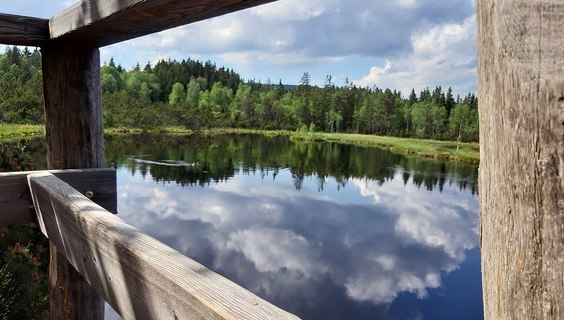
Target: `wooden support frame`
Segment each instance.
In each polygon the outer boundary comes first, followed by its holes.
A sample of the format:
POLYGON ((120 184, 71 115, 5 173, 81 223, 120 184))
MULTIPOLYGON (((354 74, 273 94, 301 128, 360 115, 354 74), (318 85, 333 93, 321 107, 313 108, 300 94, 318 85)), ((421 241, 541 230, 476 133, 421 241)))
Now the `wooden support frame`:
POLYGON ((0 14, 0 43, 9 45, 44 46, 58 40, 64 40, 68 43, 81 44, 88 47, 97 48, 187 24, 272 2, 277 0, 82 0, 56 15, 49 20, 31 17, 6 14, 0 14))
MULTIPOLYGON (((62 41, 51 41, 42 47, 42 60, 46 123, 47 163, 50 169, 101 168, 104 164, 102 104, 102 95, 100 73, 100 54, 98 48, 62 41)), ((58 250, 57 246, 50 242, 49 290, 50 319, 72 319, 99 320, 104 318, 104 303, 97 292, 89 285, 58 250)))
POLYGON ((84 277, 124 319, 285 319, 298 319, 297 317, 273 305, 227 279, 209 270, 203 266, 160 242, 144 234, 88 199, 69 185, 48 172, 33 173, 28 176, 29 186, 42 228, 45 234, 59 251, 84 277))
MULTIPOLYGON (((28 174, 38 173, 44 171, 29 171, 24 172, 0 173, 0 226, 7 226, 16 224, 35 223, 37 220, 31 197, 29 190, 27 178, 28 174)), ((64 181, 84 195, 88 194, 91 198, 90 199, 112 213, 117 213, 116 173, 114 169, 85 169, 81 170, 57 170, 47 171, 64 181)))
POLYGON ((49 39, 49 20, 15 15, 4 14, 0 14, 0 43, 4 44, 13 45, 36 46, 40 46, 46 43, 49 39))
POLYGON ((42 47, 43 86, 44 90, 46 125, 47 161, 49 169, 101 168, 104 164, 103 139, 102 96, 100 69, 100 56, 99 49, 68 42, 52 42, 42 47))
POLYGON ((275 0, 82 0, 50 19, 50 39, 57 39, 61 38, 100 47, 175 27, 207 19, 274 1, 275 0))

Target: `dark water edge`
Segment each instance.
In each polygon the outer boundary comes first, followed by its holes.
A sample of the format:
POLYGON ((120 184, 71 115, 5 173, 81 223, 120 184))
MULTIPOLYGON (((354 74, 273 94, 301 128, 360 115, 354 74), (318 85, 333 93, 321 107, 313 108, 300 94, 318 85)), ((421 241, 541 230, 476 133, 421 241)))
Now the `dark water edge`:
MULTIPOLYGON (((142 135, 106 137, 106 164, 118 170, 119 216, 127 222, 281 307, 306 319, 483 319, 482 307, 479 252, 477 237, 477 168, 459 163, 437 161, 399 155, 373 148, 327 143, 293 143, 288 138, 247 135, 192 136, 142 135)), ((33 142, 26 147, 38 155, 45 153, 40 144, 33 142)))

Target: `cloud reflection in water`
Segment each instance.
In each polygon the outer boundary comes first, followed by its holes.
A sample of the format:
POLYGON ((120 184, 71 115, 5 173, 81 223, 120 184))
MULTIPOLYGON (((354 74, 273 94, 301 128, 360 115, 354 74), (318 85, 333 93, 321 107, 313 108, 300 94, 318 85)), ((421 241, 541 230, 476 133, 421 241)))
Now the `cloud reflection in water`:
POLYGON ((477 246, 477 197, 447 184, 442 192, 423 190, 410 183, 404 184, 400 172, 384 184, 367 179, 352 179, 339 192, 335 179, 328 178, 323 191, 319 193, 315 177, 306 177, 299 192, 294 189, 291 172, 281 169, 274 180, 270 175, 237 175, 228 181, 206 187, 183 187, 172 183, 156 184, 151 181, 150 174, 143 179, 138 173, 132 176, 122 168, 118 172, 120 217, 135 226, 274 303, 305 318, 320 318, 324 315, 339 318, 346 316, 364 318, 387 318, 387 307, 402 292, 414 293, 420 298, 426 297, 428 289, 440 287, 442 276, 458 268, 465 258, 465 251, 477 246))

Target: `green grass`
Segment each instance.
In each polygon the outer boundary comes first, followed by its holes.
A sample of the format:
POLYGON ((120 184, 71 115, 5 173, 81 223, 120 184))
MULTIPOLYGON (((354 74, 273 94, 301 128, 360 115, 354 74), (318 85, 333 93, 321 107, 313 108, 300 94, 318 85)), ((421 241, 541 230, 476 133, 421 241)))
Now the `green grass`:
POLYGON ((457 152, 457 141, 447 141, 429 140, 370 135, 341 133, 327 133, 317 132, 313 133, 276 130, 231 129, 213 129, 203 132, 208 134, 229 133, 252 133, 270 136, 284 135, 295 141, 314 142, 332 142, 364 146, 376 147, 388 150, 395 153, 404 154, 410 154, 422 157, 440 160, 459 161, 469 163, 478 164, 480 158, 479 143, 460 143, 460 147, 457 152))
MULTIPOLYGON (((457 152, 457 143, 453 141, 424 140, 418 139, 356 134, 330 133, 323 133, 319 132, 313 133, 276 130, 232 129, 228 128, 208 129, 199 131, 178 127, 163 127, 154 129, 124 128, 113 128, 105 129, 105 134, 140 133, 155 133, 178 134, 184 135, 197 133, 206 135, 251 133, 272 136, 284 135, 295 141, 314 142, 333 142, 382 148, 399 154, 411 154, 421 157, 443 160, 458 161, 470 163, 479 163, 479 143, 460 143, 460 147, 457 152)), ((44 125, 28 125, 0 124, 0 140, 5 140, 33 136, 39 136, 44 134, 44 125)))
POLYGON ((23 138, 33 136, 40 136, 44 135, 45 131, 45 127, 42 125, 32 125, 10 124, 0 124, 0 140, 2 141, 11 140, 19 138, 23 138))
POLYGON ((480 158, 479 155, 479 143, 460 143, 460 147, 457 152, 457 141, 447 141, 427 140, 407 138, 402 138, 383 136, 352 134, 326 133, 296 133, 290 137, 296 140, 302 140, 325 141, 360 145, 373 146, 389 150, 396 153, 407 154, 413 154, 422 157, 443 160, 459 161, 471 163, 478 163, 480 158))

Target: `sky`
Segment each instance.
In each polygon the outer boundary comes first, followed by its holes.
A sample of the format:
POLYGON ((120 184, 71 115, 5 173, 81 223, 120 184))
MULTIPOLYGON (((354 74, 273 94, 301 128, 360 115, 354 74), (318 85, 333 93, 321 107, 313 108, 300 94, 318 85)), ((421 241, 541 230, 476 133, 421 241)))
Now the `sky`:
MULTIPOLYGON (((101 48, 102 64, 112 58, 128 70, 138 63, 142 66, 163 59, 184 59, 189 57, 203 61, 209 60, 235 70, 246 80, 277 83, 281 80, 285 84, 298 84, 304 72, 310 73, 312 85, 323 85, 330 74, 335 85, 342 85, 348 80, 359 86, 399 89, 406 97, 413 87, 417 92, 428 87, 432 90, 435 86, 452 87, 455 94, 463 95, 477 91, 476 58, 476 25, 475 0, 279 0, 272 3, 101 48)), ((15 1, 1 1, 0 12, 46 18, 51 17, 76 1, 50 0, 19 0, 15 1)))

